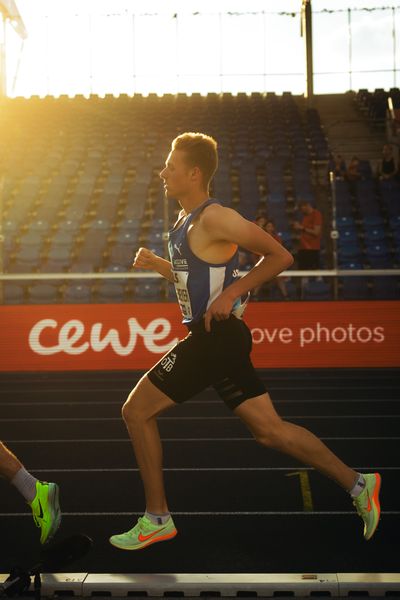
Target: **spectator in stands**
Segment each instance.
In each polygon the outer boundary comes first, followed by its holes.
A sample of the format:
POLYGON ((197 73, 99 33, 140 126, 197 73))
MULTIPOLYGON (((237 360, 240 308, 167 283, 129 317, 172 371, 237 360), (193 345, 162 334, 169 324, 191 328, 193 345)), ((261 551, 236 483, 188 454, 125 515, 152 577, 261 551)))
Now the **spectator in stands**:
POLYGON ((342 156, 338 154, 339 155, 331 155, 328 165, 328 173, 333 172, 335 177, 335 178, 344 179, 346 175, 346 163, 342 156))
POLYGON ((351 160, 347 169, 346 176, 346 177, 349 182, 353 182, 358 181, 361 177, 359 160, 357 156, 353 156, 351 160))
MULTIPOLYGON (((272 236, 276 240, 282 245, 282 239, 276 231, 274 222, 266 217, 263 213, 256 218, 255 223, 272 236)), ((282 297, 286 300, 288 300, 288 296, 285 284, 285 282, 281 277, 277 277, 267 284, 268 288, 270 283, 272 283, 276 285, 281 293, 282 297)), ((260 292, 264 285, 260 285, 253 289, 252 295, 254 299, 259 299, 260 292)), ((252 267, 260 260, 260 256, 255 254, 251 254, 252 262, 252 267)))
POLYGON ((260 213, 256 218, 255 220, 255 224, 262 228, 264 231, 268 221, 267 217, 264 213, 260 213))
POLYGON ((347 171, 346 176, 348 183, 349 190, 352 196, 356 196, 357 190, 357 182, 361 179, 360 162, 357 156, 353 156, 349 164, 347 171))
POLYGON ((305 200, 299 202, 299 208, 303 215, 302 223, 295 221, 293 224, 295 230, 300 232, 300 243, 297 258, 297 265, 300 270, 314 270, 319 268, 320 252, 320 248, 322 233, 322 225, 323 221, 321 212, 312 206, 310 202, 305 200))
POLYGON ((382 154, 382 159, 378 166, 378 170, 377 175, 380 180, 387 180, 394 179, 397 172, 397 168, 396 163, 393 152, 393 146, 390 144, 384 144, 382 154))
POLYGON ((61 515, 58 497, 59 495, 59 489, 57 484, 39 481, 28 472, 18 458, 0 441, 0 476, 4 478, 12 484, 23 497, 32 510, 34 520, 36 524, 41 530, 41 535, 40 542, 43 544, 51 539, 55 534, 59 527, 61 519, 61 515))

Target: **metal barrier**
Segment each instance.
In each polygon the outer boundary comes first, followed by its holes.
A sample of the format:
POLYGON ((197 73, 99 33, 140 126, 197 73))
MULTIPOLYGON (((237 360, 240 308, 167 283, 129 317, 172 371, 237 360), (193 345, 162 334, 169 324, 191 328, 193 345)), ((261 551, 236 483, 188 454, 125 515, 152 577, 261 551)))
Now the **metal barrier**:
MULTIPOLYGON (((112 273, 106 272, 84 273, 72 273, 68 272, 52 273, 0 273, 0 304, 3 304, 3 282, 46 282, 57 281, 61 283, 73 280, 82 282, 86 280, 92 282, 98 280, 120 281, 147 279, 162 279, 162 276, 157 273, 151 271, 149 272, 122 272, 112 273)), ((325 269, 309 271, 301 270, 288 270, 281 273, 278 277, 300 279, 299 284, 307 279, 317 279, 321 280, 325 278, 333 279, 332 293, 334 301, 339 299, 339 293, 338 278, 344 278, 361 277, 365 278, 372 277, 400 277, 400 269, 337 269, 325 269)), ((240 271, 240 276, 244 276, 249 271, 240 271)), ((400 300, 400 287, 398 297, 400 300)))

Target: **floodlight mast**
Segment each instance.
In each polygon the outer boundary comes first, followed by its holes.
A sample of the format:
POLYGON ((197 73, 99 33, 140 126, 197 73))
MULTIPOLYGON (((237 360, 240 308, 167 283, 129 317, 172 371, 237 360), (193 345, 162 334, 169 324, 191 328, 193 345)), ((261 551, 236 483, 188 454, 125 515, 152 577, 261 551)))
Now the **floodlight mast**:
POLYGON ((313 81, 313 51, 312 28, 312 9, 311 0, 302 0, 301 21, 301 34, 304 39, 305 45, 306 75, 306 83, 305 96, 311 104, 314 96, 313 81))

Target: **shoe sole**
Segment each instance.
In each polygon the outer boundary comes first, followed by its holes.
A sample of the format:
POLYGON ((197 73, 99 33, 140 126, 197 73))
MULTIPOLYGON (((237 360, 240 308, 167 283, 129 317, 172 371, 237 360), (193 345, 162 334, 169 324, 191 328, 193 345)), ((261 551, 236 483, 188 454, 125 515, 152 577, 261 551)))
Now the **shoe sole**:
POLYGON ((376 483, 374 491, 372 498, 373 510, 377 512, 377 516, 374 528, 372 530, 369 535, 365 538, 367 541, 371 539, 375 532, 378 526, 380 518, 380 506, 379 495, 381 487, 381 477, 379 473, 375 474, 376 479, 376 483))
POLYGON ((178 534, 177 529, 171 533, 166 535, 153 538, 147 542, 130 547, 124 546, 114 542, 109 538, 110 544, 119 549, 133 551, 142 549, 155 543, 163 541, 167 541, 174 538, 178 534))
POLYGON ((62 517, 59 502, 59 486, 56 484, 49 484, 50 488, 49 491, 48 502, 48 506, 51 507, 49 510, 51 516, 52 522, 49 532, 46 538, 41 544, 45 544, 49 542, 54 536, 58 530, 60 526, 62 517))

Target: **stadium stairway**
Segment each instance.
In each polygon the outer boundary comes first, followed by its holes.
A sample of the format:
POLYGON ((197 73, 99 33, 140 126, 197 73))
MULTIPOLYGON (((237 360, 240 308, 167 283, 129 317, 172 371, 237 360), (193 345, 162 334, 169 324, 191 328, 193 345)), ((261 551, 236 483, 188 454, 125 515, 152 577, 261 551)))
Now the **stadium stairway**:
POLYGON ((349 92, 345 94, 331 94, 314 96, 314 106, 318 110, 325 133, 329 140, 330 147, 334 153, 343 155, 347 162, 354 154, 360 159, 371 160, 373 169, 381 156, 382 146, 386 143, 384 130, 380 131, 372 130, 371 124, 357 109, 355 101, 356 92, 349 92))

